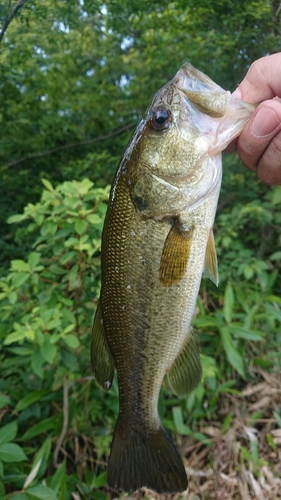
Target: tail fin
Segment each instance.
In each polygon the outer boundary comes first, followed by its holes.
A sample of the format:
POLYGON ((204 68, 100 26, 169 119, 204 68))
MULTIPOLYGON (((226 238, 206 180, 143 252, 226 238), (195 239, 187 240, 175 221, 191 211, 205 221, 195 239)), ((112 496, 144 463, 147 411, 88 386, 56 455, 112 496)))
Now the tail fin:
POLYGON ((162 427, 155 431, 145 431, 147 432, 126 430, 123 426, 119 425, 117 421, 113 439, 111 453, 108 468, 108 485, 113 488, 121 489, 127 492, 136 490, 142 487, 150 488, 159 493, 179 493, 185 491, 188 485, 186 473, 180 457, 171 439, 162 427))

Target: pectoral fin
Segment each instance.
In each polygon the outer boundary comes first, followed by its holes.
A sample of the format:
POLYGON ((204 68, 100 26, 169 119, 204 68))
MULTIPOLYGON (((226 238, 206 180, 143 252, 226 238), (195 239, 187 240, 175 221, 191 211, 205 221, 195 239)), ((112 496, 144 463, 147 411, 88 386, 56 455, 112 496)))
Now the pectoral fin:
POLYGON ((102 318, 101 311, 100 302, 97 307, 92 333, 91 346, 91 361, 92 367, 95 377, 97 381, 105 390, 109 391, 111 387, 114 374, 114 360, 108 346, 104 331, 102 318))
POLYGON ((201 365, 198 345, 196 337, 192 329, 191 329, 185 342, 181 350, 167 374, 170 385, 175 394, 179 396, 184 396, 196 388, 200 381, 202 376, 202 369, 201 365))
POLYGON ((218 286, 219 280, 218 271, 218 267, 216 251, 213 231, 211 228, 209 238, 207 244, 205 258, 205 264, 204 275, 213 281, 216 286, 218 286))
POLYGON ((185 274, 192 240, 193 228, 192 226, 189 230, 181 231, 180 228, 179 223, 174 223, 171 228, 167 236, 164 246, 161 259, 159 273, 159 279, 163 286, 168 287, 179 282, 185 274))

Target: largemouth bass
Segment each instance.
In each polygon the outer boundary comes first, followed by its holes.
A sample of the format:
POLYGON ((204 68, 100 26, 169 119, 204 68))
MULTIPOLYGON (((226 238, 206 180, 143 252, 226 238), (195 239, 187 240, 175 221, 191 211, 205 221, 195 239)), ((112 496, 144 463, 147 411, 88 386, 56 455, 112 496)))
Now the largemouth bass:
POLYGON ((120 409, 114 433, 108 468, 108 486, 129 491, 145 486, 161 493, 183 492, 187 487, 187 476, 177 449, 161 424, 157 409, 159 392, 165 373, 174 392, 180 397, 195 388, 201 379, 201 367, 197 342, 190 326, 203 271, 217 284, 218 280, 217 261, 212 229, 219 195, 222 171, 221 152, 233 138, 239 135, 255 107, 235 99, 201 72, 187 63, 182 66, 173 79, 156 94, 132 138, 119 165, 112 188, 102 239, 102 288, 93 328, 91 355, 93 369, 96 379, 106 390, 110 390, 115 367, 118 375, 120 409))

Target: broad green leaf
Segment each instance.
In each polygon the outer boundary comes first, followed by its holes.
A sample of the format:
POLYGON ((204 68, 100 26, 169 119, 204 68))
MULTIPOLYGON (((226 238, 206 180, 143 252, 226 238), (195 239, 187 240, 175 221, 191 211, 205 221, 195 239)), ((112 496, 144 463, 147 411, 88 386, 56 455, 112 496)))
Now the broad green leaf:
POLYGON ((30 497, 25 493, 17 493, 11 497, 13 498, 11 499, 16 500, 30 500, 30 497))
POLYGON ((281 260, 281 251, 276 251, 278 252, 274 252, 270 257, 270 260, 281 260))
POLYGON ((95 500, 109 500, 108 494, 107 496, 106 493, 103 492, 98 490, 94 490, 92 493, 92 499, 95 500))
POLYGON ((42 183, 48 191, 52 192, 56 192, 55 191, 50 181, 44 178, 42 178, 41 181, 42 183))
POLYGON ((274 189, 273 193, 272 200, 273 205, 279 205, 277 204, 281 203, 281 190, 280 186, 276 186, 274 189))
POLYGON ((100 216, 96 214, 88 214, 86 218, 89 223, 94 225, 101 224, 102 222, 102 220, 100 216))
POLYGON ((57 497, 55 493, 51 489, 46 486, 41 485, 37 485, 26 489, 26 492, 31 499, 48 500, 57 500, 57 497))
POLYGON ((26 272, 30 272, 30 268, 28 263, 22 260, 12 260, 11 263, 11 269, 14 271, 26 272))
POLYGON ((29 428, 23 435, 21 439, 23 441, 29 440, 30 439, 36 436, 48 431, 52 429, 56 426, 57 421, 57 417, 55 416, 53 417, 49 417, 38 423, 29 428))
POLYGON ((66 465, 65 459, 60 465, 53 475, 50 481, 49 486, 54 490, 57 492, 61 486, 63 479, 65 477, 66 465))
POLYGON ((101 488, 106 484, 107 480, 107 472, 104 472, 98 475, 99 476, 94 476, 91 485, 91 489, 100 488, 101 488))
POLYGON ((45 337, 44 343, 40 345, 40 350, 43 357, 48 363, 52 364, 54 361, 55 357, 57 353, 57 346, 51 343, 51 338, 47 338, 45 337))
POLYGON ((17 422, 15 419, 14 421, 8 424, 7 424, 0 428, 0 444, 5 443, 9 443, 7 442, 13 441, 16 436, 18 427, 17 422))
POLYGON ((255 330, 251 330, 239 325, 233 324, 229 324, 228 327, 230 332, 234 335, 245 340, 250 341, 263 341, 265 336, 263 332, 255 330))
POLYGON ((37 252, 31 252, 29 255, 28 260, 28 264, 32 272, 33 271, 34 271, 36 267, 40 260, 41 256, 41 254, 37 252))
POLYGON ((43 368, 44 363, 46 362, 44 358, 41 353, 40 346, 38 346, 33 353, 31 361, 31 366, 35 373, 41 378, 43 378, 44 371, 43 368))
POLYGON ((16 288, 18 288, 22 286, 30 277, 30 273, 22 272, 18 272, 14 274, 12 278, 12 286, 16 288))
POLYGON ((74 349, 76 349, 80 344, 80 343, 77 337, 71 334, 64 336, 63 339, 68 346, 74 349))
POLYGON ((85 220, 79 219, 75 222, 75 230, 77 234, 81 236, 86 231, 87 227, 87 222, 85 220))
POLYGON ((223 327, 221 328, 220 329, 221 337, 225 353, 226 353, 227 358, 230 363, 241 376, 245 378, 245 371, 244 362, 240 354, 236 348, 231 337, 228 327, 223 327))
MULTIPOLYGON (((5 394, 0 394, 0 409, 7 405, 10 405, 11 403, 11 402, 10 398, 4 395, 5 394)), ((1 434, 1 429, 0 431, 0 436, 1 434)))
POLYGON ((13 291, 11 292, 7 295, 7 296, 10 303, 11 304, 13 305, 14 304, 17 302, 17 293, 13 291))
POLYGON ((16 214, 11 216, 10 216, 7 221, 9 224, 21 222, 21 221, 26 219, 26 215, 24 214, 16 214))
POLYGON ((0 444, 0 460, 1 460, 6 463, 19 462, 26 460, 27 460, 27 458, 21 447, 14 443, 2 443, 4 444, 0 444))
POLYGON ((6 337, 3 343, 5 345, 9 345, 15 342, 17 342, 24 339, 25 337, 25 332, 22 328, 22 330, 18 330, 11 333, 6 337))
POLYGON ((16 412, 22 411, 24 409, 35 403, 35 402, 39 400, 46 395, 50 391, 46 390, 39 390, 31 392, 18 401, 18 402, 14 410, 16 412))

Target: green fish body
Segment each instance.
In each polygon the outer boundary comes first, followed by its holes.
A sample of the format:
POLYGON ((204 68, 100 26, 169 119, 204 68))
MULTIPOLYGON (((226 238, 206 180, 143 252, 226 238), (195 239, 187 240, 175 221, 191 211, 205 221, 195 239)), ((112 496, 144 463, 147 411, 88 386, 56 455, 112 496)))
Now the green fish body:
POLYGON ((120 409, 114 433, 108 469, 108 483, 110 487, 131 491, 145 486, 161 493, 183 492, 187 487, 186 473, 177 449, 161 424, 157 410, 159 393, 165 373, 174 392, 180 397, 195 388, 201 379, 201 367, 197 342, 190 326, 203 271, 214 281, 218 283, 217 262, 212 230, 221 183, 221 152, 233 138, 240 133, 253 110, 250 106, 237 100, 189 64, 184 64, 174 78, 157 93, 135 132, 119 165, 112 189, 102 237, 102 288, 93 328, 91 354, 93 370, 97 380, 107 391, 111 388, 115 367, 118 375, 120 409))

